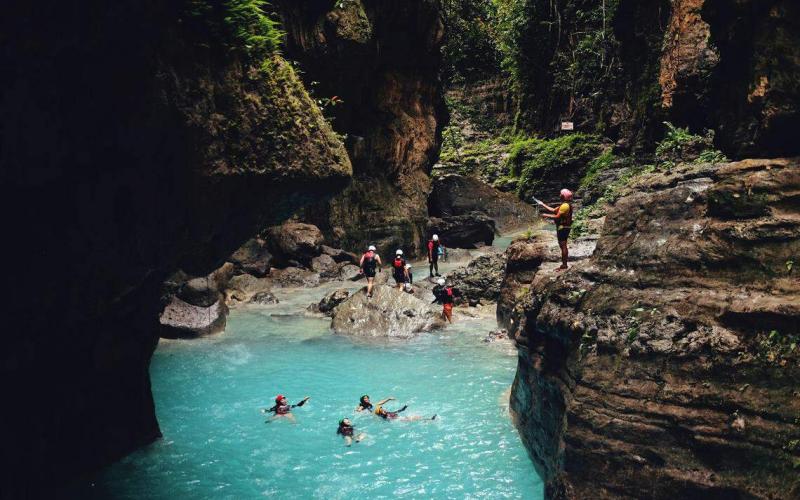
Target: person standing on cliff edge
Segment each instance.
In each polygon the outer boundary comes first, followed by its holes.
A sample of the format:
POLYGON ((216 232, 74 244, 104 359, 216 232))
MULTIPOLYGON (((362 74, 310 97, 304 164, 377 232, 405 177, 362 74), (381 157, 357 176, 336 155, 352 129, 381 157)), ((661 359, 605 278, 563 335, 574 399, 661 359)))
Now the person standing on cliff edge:
POLYGON ((556 224, 557 232, 557 238, 561 251, 562 264, 557 270, 566 270, 568 267, 568 249, 567 242, 571 228, 573 213, 573 208, 571 203, 573 196, 572 191, 563 188, 560 192, 561 205, 557 208, 551 207, 536 199, 538 204, 552 214, 542 214, 542 217, 551 220, 556 224))

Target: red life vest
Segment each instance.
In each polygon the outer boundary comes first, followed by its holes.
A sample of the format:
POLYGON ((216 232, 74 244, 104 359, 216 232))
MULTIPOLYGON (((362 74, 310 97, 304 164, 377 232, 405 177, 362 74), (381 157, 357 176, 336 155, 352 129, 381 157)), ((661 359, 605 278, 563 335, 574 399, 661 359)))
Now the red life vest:
POLYGON ((453 296, 453 291, 451 287, 447 287, 446 290, 448 296, 451 297, 453 296))
POLYGON ((393 260, 393 265, 396 270, 401 270, 403 269, 405 265, 405 261, 402 257, 398 256, 393 260))

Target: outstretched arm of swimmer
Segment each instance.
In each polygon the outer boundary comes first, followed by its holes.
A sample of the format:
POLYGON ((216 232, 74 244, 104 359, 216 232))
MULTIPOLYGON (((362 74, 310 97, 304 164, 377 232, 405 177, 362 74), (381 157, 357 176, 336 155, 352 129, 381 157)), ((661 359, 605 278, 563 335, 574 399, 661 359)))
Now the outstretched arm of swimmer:
POLYGON ((390 401, 392 401, 396 399, 393 397, 389 397, 387 398, 382 400, 377 403, 376 406, 381 406, 390 401))
POLYGON ((261 409, 261 412, 265 414, 271 412, 275 412, 277 408, 277 405, 274 406, 268 409, 261 409))
POLYGON ((299 407, 303 406, 310 398, 311 397, 306 397, 299 402, 297 404, 291 405, 292 408, 299 407))

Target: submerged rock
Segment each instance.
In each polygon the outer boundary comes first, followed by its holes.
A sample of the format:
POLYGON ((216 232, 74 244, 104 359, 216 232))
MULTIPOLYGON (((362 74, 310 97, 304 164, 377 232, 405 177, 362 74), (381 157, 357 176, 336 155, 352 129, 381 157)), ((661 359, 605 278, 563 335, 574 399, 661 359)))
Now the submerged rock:
POLYGON ((431 218, 428 223, 427 230, 429 234, 438 234, 441 240, 447 247, 464 248, 475 248, 479 246, 492 244, 495 234, 495 222, 485 215, 477 212, 473 212, 468 214, 438 218, 431 218))
POLYGON ((272 281, 268 278, 259 278, 246 274, 234 276, 229 282, 225 291, 226 303, 230 305, 235 305, 239 303, 245 303, 250 302, 257 294, 265 292, 269 292, 272 287, 272 281))
POLYGON ((372 299, 366 296, 366 288, 360 290, 336 307, 333 311, 332 329, 337 333, 366 337, 383 337, 408 338, 420 333, 444 327, 440 312, 413 295, 388 286, 375 286, 372 299))
POLYGON ((225 329, 228 310, 223 301, 219 300, 207 307, 196 306, 183 301, 175 296, 159 316, 160 330, 160 336, 166 338, 192 338, 221 332, 225 329))
POLYGON ((350 292, 346 289, 338 289, 329 293, 317 304, 311 304, 310 310, 332 316, 334 308, 346 300, 350 296, 350 292))

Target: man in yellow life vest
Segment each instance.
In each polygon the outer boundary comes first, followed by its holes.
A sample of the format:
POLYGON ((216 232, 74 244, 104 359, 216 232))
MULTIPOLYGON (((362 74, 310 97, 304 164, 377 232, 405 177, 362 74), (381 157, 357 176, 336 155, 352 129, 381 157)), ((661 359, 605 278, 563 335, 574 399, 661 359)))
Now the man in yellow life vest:
POLYGON ((542 218, 551 219, 557 225, 557 237, 561 252, 562 265, 557 270, 567 270, 568 252, 567 241, 571 228, 573 213, 573 208, 571 202, 574 194, 568 189, 562 189, 560 193, 560 198, 562 202, 557 209, 540 202, 540 205, 552 214, 542 214, 542 218))

